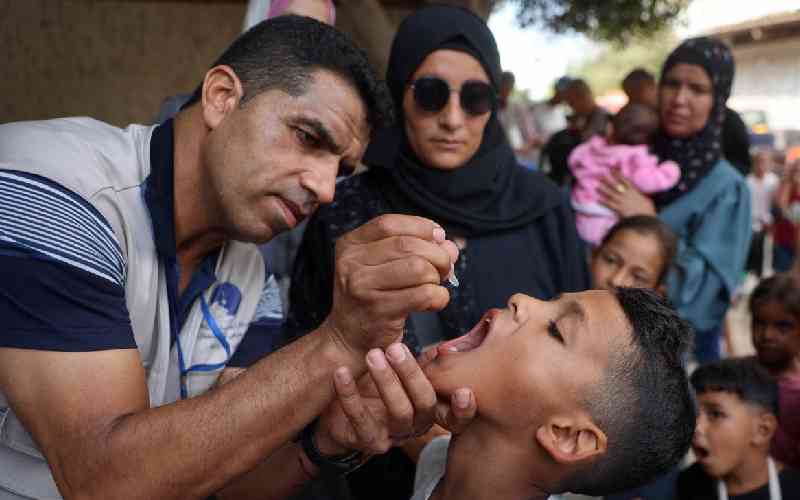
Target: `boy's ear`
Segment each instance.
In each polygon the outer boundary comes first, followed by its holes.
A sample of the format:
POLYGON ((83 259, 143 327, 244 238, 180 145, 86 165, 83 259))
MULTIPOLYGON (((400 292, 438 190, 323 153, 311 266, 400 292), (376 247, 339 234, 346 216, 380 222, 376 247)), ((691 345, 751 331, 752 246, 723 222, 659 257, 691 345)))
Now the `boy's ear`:
POLYGON ((605 433, 586 415, 568 417, 562 416, 554 416, 536 430, 536 438, 539 443, 557 463, 568 465, 575 465, 593 460, 607 453, 607 438, 605 433))
POLYGON ((754 431, 751 440, 753 444, 761 446, 762 445, 769 445, 776 430, 778 423, 775 415, 766 411, 761 411, 754 421, 754 431))

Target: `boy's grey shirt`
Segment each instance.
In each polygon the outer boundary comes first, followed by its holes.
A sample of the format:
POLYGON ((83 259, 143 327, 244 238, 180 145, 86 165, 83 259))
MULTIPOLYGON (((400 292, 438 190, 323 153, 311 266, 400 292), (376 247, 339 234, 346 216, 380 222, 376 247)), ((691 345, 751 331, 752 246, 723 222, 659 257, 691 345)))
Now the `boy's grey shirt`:
POLYGON ((444 475, 446 469, 447 459, 447 454, 450 441, 450 435, 435 438, 425 446, 420 456, 417 466, 414 485, 414 493, 411 500, 428 500, 441 479, 444 475))

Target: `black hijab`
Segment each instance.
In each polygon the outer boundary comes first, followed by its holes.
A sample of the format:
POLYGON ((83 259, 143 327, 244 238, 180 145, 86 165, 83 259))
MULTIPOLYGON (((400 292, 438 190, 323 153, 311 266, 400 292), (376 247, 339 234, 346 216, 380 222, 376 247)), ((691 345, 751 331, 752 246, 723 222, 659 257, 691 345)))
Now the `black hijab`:
POLYGON ((657 134, 654 143, 654 151, 662 161, 671 159, 680 165, 682 173, 680 182, 672 189, 655 195, 654 200, 659 208, 667 205, 691 190, 706 176, 722 157, 722 133, 726 110, 726 102, 730 95, 734 74, 734 60, 728 47, 721 42, 707 37, 701 37, 687 40, 677 47, 669 56, 663 66, 661 74, 662 83, 665 76, 676 64, 683 63, 701 66, 706 72, 712 82, 713 92, 713 105, 707 122, 702 130, 693 136, 685 138, 672 138, 662 129, 657 134))
POLYGON ((398 122, 394 127, 379 131, 374 135, 365 155, 365 161, 381 179, 387 197, 394 210, 430 217, 443 225, 448 232, 467 237, 519 227, 527 224, 560 202, 554 190, 545 188, 544 179, 518 165, 494 110, 485 128, 481 145, 475 155, 460 168, 445 170, 428 167, 421 162, 408 143, 404 130, 402 107, 403 95, 412 75, 430 53, 440 49, 459 50, 477 59, 487 73, 496 92, 499 88, 501 73, 498 49, 492 34, 483 20, 468 10, 450 6, 432 6, 418 10, 403 21, 393 42, 387 73, 387 81, 397 109, 398 122))

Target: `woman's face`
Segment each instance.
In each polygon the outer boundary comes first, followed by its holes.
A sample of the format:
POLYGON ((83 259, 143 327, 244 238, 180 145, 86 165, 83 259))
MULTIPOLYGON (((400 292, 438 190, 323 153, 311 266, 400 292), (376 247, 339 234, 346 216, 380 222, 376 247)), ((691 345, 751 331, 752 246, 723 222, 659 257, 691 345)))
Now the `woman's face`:
POLYGON ((659 112, 662 126, 668 135, 675 138, 684 138, 689 137, 701 131, 705 126, 709 119, 714 100, 713 89, 711 78, 701 66, 695 64, 679 63, 674 66, 663 76, 659 89, 659 112))
POLYGON ((412 87, 407 84, 403 99, 404 127, 410 146, 422 162, 429 167, 447 170, 460 168, 476 153, 481 144, 485 127, 491 115, 491 111, 478 115, 472 115, 463 110, 460 103, 460 89, 465 82, 472 81, 491 82, 480 63, 473 57, 463 52, 451 50, 437 50, 428 55, 414 73, 409 83, 424 77, 434 77, 446 81, 451 90, 449 101, 443 109, 437 112, 423 110, 415 101, 412 87))

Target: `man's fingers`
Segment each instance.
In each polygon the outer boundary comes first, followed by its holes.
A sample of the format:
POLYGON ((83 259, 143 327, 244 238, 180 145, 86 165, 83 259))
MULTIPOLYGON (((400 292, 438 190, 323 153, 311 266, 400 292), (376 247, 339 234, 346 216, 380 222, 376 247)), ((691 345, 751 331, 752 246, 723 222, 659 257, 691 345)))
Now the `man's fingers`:
POLYGON ((381 290, 385 291, 398 290, 425 284, 438 285, 444 279, 439 271, 426 260, 418 256, 409 256, 405 258, 368 267, 362 267, 349 275, 348 284, 353 290, 381 290))
POLYGON ((369 291, 370 297, 361 297, 365 302, 370 304, 370 314, 375 317, 382 318, 403 318, 413 311, 437 311, 443 309, 449 301, 449 293, 444 286, 429 284, 398 290, 385 291, 379 290, 369 291))
POLYGON ((436 223, 429 219, 417 216, 397 214, 387 214, 375 218, 344 236, 349 241, 356 243, 366 243, 400 235, 412 236, 426 240, 440 242, 445 240, 444 230, 436 223))
POLYGON ((390 345, 387 349, 387 356, 400 382, 403 386, 414 411, 413 434, 419 434, 427 431, 433 423, 437 397, 432 385, 407 347, 400 343, 390 345))
POLYGON ((386 432, 382 432, 382 428, 376 421, 365 404, 359 393, 355 382, 348 368, 340 367, 334 373, 334 384, 339 402, 345 415, 352 427, 361 449, 370 453, 385 453, 389 448, 390 444, 386 432))
POLYGON ((460 388, 452 394, 449 403, 438 403, 436 413, 436 423, 454 434, 460 433, 472 420, 475 416, 477 411, 477 404, 473 393, 470 389, 464 388, 460 388))
POLYGON ((413 433, 415 411, 409 398, 403 386, 395 372, 390 366, 384 352, 379 349, 373 349, 367 355, 367 362, 368 368, 387 411, 389 432, 393 436, 402 436, 413 433))
POLYGON ((415 237, 405 236, 393 236, 380 240, 358 245, 352 245, 340 240, 339 245, 344 245, 347 249, 347 253, 342 255, 345 262, 350 261, 358 262, 360 266, 375 266, 399 260, 418 259, 426 261, 437 270, 441 280, 445 278, 449 272, 452 265, 458 257, 458 252, 455 244, 446 240, 442 243, 434 242, 415 237))

